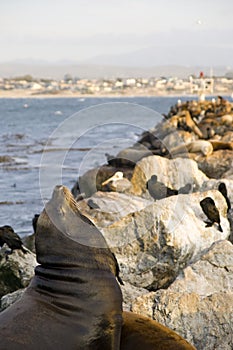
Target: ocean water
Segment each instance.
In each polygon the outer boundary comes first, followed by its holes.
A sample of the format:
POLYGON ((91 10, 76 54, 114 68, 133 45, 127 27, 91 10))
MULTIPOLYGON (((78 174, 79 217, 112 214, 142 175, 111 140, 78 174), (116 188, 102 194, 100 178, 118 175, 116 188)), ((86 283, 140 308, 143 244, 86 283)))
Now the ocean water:
MULTIPOLYGON (((41 212, 45 202, 50 198, 54 185, 63 184, 71 189, 78 177, 88 170, 102 164, 106 163, 105 153, 115 155, 122 149, 135 143, 142 132, 156 125, 162 118, 161 114, 168 112, 171 106, 177 102, 177 97, 147 97, 133 98, 61 98, 0 99, 0 157, 10 157, 0 163, 0 225, 11 225, 21 237, 32 233, 31 221, 34 215, 41 212)), ((186 96, 183 100, 187 100, 186 96)))

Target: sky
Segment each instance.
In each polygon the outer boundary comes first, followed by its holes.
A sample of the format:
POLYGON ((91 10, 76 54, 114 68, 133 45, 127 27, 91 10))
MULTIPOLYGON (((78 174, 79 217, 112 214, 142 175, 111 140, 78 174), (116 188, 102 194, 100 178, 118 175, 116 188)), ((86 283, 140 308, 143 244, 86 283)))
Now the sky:
POLYGON ((37 60, 52 62, 65 61, 84 62, 100 55, 116 55, 129 53, 149 47, 164 46, 173 48, 180 44, 189 46, 202 45, 220 48, 233 49, 233 22, 232 18, 233 0, 177 0, 173 1, 163 0, 44 0, 37 1, 25 0, 0 0, 0 45, 1 51, 0 62, 5 62, 17 60, 26 60, 30 61, 37 60))

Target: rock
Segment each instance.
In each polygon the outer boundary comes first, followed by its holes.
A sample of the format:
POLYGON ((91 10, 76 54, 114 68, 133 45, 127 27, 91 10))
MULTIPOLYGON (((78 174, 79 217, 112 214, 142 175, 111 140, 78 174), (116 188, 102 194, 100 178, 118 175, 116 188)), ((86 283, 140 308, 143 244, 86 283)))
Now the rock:
POLYGON ((149 294, 149 293, 146 289, 142 288, 136 287, 127 282, 124 282, 124 285, 121 286, 121 288, 123 296, 123 310, 126 311, 130 311, 131 306, 134 300, 138 297, 142 295, 149 294))
POLYGON ((226 172, 231 171, 232 171, 233 165, 233 151, 229 150, 217 150, 207 157, 199 156, 196 160, 198 164, 198 168, 209 177, 213 178, 218 179, 224 176, 225 177, 226 176, 226 172))
POLYGON ((202 186, 203 182, 208 180, 207 176, 198 169, 196 162, 190 159, 176 158, 170 160, 166 158, 158 156, 151 156, 146 158, 145 158, 138 162, 134 170, 131 181, 132 183, 132 188, 131 193, 138 196, 143 195, 149 198, 149 194, 146 190, 146 182, 150 179, 152 175, 156 174, 158 177, 158 181, 163 182, 166 186, 177 190, 181 187, 185 186, 187 183, 191 183, 195 190, 199 189, 202 186))
POLYGON ((232 311, 233 307, 233 245, 228 241, 217 241, 207 250, 201 255, 200 259, 184 269, 184 270, 170 287, 166 290, 161 290, 138 297, 133 303, 132 308, 132 312, 140 312, 142 315, 150 317, 172 329, 196 346, 198 350, 229 350, 233 348, 233 339, 232 335, 233 315, 232 311))
POLYGON ((23 243, 31 252, 36 253, 35 250, 35 234, 35 233, 28 236, 23 237, 22 239, 23 243))
POLYGON ((14 303, 21 298, 25 290, 26 289, 20 289, 16 291, 3 296, 1 299, 1 303, 0 312, 12 305, 14 303))
POLYGON ((176 130, 175 132, 171 133, 165 137, 162 141, 162 142, 169 151, 173 148, 178 146, 184 143, 185 144, 189 143, 196 140, 196 138, 195 134, 182 130, 176 130))
POLYGON ((222 292, 203 297, 195 293, 188 293, 172 292, 162 295, 162 291, 159 291, 155 297, 156 301, 154 305, 154 317, 156 321, 162 323, 173 330, 177 333, 182 336, 199 350, 231 350, 233 345, 232 338, 232 330, 233 318, 232 314, 233 300, 233 292, 226 293, 222 292))
POLYGON ((218 189, 219 184, 222 182, 224 182, 226 186, 227 190, 227 193, 231 203, 233 207, 233 179, 222 178, 220 179, 209 179, 209 180, 204 182, 200 190, 203 191, 211 190, 214 189, 218 189))
POLYGON ((146 147, 139 143, 138 143, 133 146, 135 147, 130 147, 120 151, 117 155, 110 160, 109 161, 110 165, 112 165, 115 167, 134 167, 137 162, 143 158, 152 155, 152 152, 146 148, 146 147))
POLYGON ((153 201, 149 200, 139 197, 122 193, 114 192, 104 192, 98 191, 87 200, 85 199, 78 202, 79 207, 82 213, 90 218, 100 228, 108 226, 112 224, 131 213, 139 211, 145 208, 149 205, 153 203, 153 201), (91 209, 87 203, 90 198, 100 209, 91 209))
POLYGON ((5 156, 0 156, 0 163, 9 163, 14 162, 14 159, 12 157, 4 155, 5 156))
MULTIPOLYGON (((165 288, 172 283, 181 270, 193 260, 197 258, 203 250, 208 248, 212 243, 221 239, 227 239, 230 234, 230 230, 229 223, 227 219, 227 205, 225 200, 221 193, 215 190, 204 192, 194 193, 187 195, 178 195, 159 200, 148 206, 138 212, 132 212, 111 224, 102 228, 102 231, 110 247, 113 248, 119 262, 123 280, 128 282, 138 287, 145 288, 149 290, 156 290, 160 288, 165 288), (212 197, 220 213, 221 224, 223 232, 218 231, 218 224, 207 228, 205 223, 206 217, 201 208, 199 201, 208 196, 212 197)), ((95 221, 96 225, 100 227, 101 223, 101 218, 99 218, 100 222, 95 221)))
POLYGON ((37 264, 35 254, 31 252, 27 252, 26 254, 19 250, 14 250, 12 254, 6 256, 7 250, 3 247, 0 253, 0 297, 8 293, 10 293, 18 289, 26 287, 29 283, 31 279, 34 274, 34 269, 37 264))
POLYGON ((225 133, 223 137, 222 136, 222 141, 225 142, 232 142, 233 138, 233 131, 228 131, 226 132, 225 133))

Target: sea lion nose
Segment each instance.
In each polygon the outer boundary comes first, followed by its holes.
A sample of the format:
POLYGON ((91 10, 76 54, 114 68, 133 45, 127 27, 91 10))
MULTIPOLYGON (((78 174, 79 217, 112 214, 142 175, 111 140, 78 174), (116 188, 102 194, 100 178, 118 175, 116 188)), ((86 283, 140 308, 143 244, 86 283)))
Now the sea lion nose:
POLYGON ((55 190, 60 190, 65 186, 61 185, 56 185, 55 188, 55 190))

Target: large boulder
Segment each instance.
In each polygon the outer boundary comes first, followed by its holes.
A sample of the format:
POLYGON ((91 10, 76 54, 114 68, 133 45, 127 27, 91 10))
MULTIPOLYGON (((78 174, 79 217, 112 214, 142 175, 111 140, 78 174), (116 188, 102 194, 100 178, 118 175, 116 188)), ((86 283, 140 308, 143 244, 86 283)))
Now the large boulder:
POLYGON ((124 217, 131 213, 137 212, 145 208, 153 203, 152 199, 147 200, 143 198, 123 193, 113 192, 104 192, 98 191, 89 198, 78 202, 79 208, 82 213, 87 216, 100 228, 108 226, 120 220, 124 217), (90 200, 93 207, 99 207, 94 209, 90 207, 90 200))
POLYGON ((148 316, 160 322, 174 330, 197 347, 198 350, 229 350, 233 348, 233 339, 232 335, 233 315, 232 311, 233 307, 233 245, 228 241, 223 240, 216 242, 207 250, 201 255, 200 259, 188 266, 184 270, 170 287, 166 290, 160 290, 156 292, 151 292, 137 298, 133 303, 131 308, 133 312, 138 312, 145 316, 148 316))
POLYGON ((103 227, 101 217, 94 222, 102 231, 109 245, 114 251, 120 264, 123 280, 128 282, 136 286, 154 290, 166 287, 173 281, 182 269, 190 263, 193 259, 197 259, 203 250, 208 248, 216 241, 220 239, 227 239, 230 234, 230 229, 227 217, 227 205, 225 200, 221 193, 215 189, 211 191, 194 193, 187 195, 178 195, 159 200, 137 212, 132 212, 117 221, 103 227), (220 213, 222 232, 218 231, 218 225, 215 224, 211 227, 206 227, 205 220, 207 219, 200 206, 200 201, 207 196, 212 197, 220 213))
POLYGON ((202 186, 203 182, 208 180, 207 176, 199 170, 196 162, 190 159, 184 158, 176 158, 170 160, 166 158, 158 156, 150 156, 145 158, 138 162, 134 170, 133 175, 131 180, 132 184, 132 193, 139 196, 143 195, 148 197, 149 195, 146 189, 146 184, 153 174, 157 175, 158 181, 162 182, 167 186, 174 189, 179 190, 180 187, 184 186, 189 182, 196 191, 202 186))
POLYGON ((222 177, 226 177, 226 173, 232 171, 233 165, 233 151, 231 150, 217 150, 207 157, 201 156, 197 159, 199 169, 203 172, 209 177, 213 178, 218 179, 222 177))
POLYGON ((175 132, 171 133, 164 137, 163 141, 162 141, 165 146, 169 151, 175 147, 179 146, 182 144, 186 144, 196 140, 197 138, 197 136, 193 133, 188 132, 183 130, 176 130, 175 132))
POLYGON ((29 251, 26 253, 24 253, 20 250, 14 250, 12 254, 8 255, 7 250, 3 247, 0 253, 0 297, 8 293, 10 293, 18 289, 26 287, 29 283, 31 279, 34 274, 34 269, 37 264, 35 254, 29 251))

